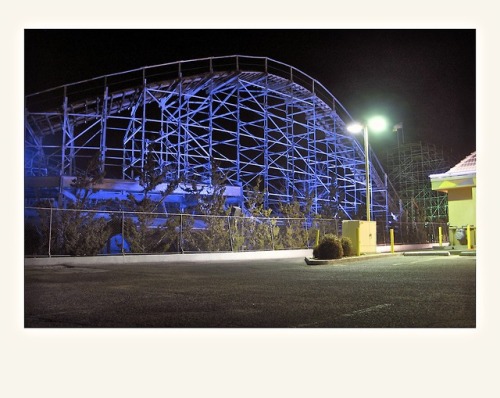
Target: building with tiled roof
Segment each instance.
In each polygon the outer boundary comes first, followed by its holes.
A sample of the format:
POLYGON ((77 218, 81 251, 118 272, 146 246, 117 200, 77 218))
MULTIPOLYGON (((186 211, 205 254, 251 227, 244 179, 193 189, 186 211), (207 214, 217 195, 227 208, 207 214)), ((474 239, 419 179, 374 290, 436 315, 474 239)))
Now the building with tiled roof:
POLYGON ((445 173, 435 174, 429 176, 433 190, 448 193, 448 208, 450 240, 450 245, 467 245, 475 248, 476 213, 476 152, 473 152, 460 162, 445 173), (466 239, 468 235, 471 239, 466 239))

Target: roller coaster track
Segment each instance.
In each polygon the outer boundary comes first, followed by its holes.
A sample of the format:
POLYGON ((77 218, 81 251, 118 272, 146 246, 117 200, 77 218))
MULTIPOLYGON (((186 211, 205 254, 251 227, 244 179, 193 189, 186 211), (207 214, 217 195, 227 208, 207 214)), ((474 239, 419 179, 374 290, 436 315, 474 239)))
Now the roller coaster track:
MULTIPOLYGON (((346 132, 345 125, 353 119, 336 98, 319 82, 293 67, 268 58, 236 55, 198 59, 145 67, 70 84, 25 96, 25 175, 31 177, 56 176, 74 176, 96 152, 101 155, 107 177, 122 181, 135 180, 134 170, 144 166, 146 154, 152 151, 160 167, 169 167, 171 178, 182 177, 186 180, 210 185, 212 158, 227 175, 229 185, 242 187, 242 206, 260 176, 266 206, 275 207, 282 201, 314 199, 313 210, 318 211, 327 202, 337 203, 340 218, 353 218, 364 206, 366 181, 363 149, 357 139, 346 132)), ((398 212, 397 195, 388 181, 375 153, 370 150, 374 218, 386 220, 389 214, 398 212)))

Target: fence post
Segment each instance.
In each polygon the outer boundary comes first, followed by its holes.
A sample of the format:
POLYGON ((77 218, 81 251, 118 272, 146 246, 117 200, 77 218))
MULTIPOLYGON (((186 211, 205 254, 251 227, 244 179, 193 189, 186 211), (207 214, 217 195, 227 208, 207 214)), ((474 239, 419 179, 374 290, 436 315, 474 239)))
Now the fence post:
POLYGON ((394 247, 394 230, 392 227, 390 230, 390 239, 391 249, 391 253, 394 253, 395 252, 394 247))
POLYGON ((304 223, 306 232, 305 237, 306 235, 306 242, 305 244, 308 249, 310 248, 310 247, 309 230, 306 217, 305 219, 304 217, 304 223))
POLYGON ((442 228, 440 225, 438 228, 438 235, 439 243, 439 247, 442 247, 442 243, 443 237, 442 232, 442 228))
POLYGON ((320 228, 316 229, 316 233, 315 244, 316 248, 319 244, 320 233, 319 229, 320 228))
POLYGON ((275 250, 274 239, 274 231, 272 223, 270 218, 268 218, 269 225, 270 229, 271 236, 272 250, 275 250))
POLYGON ((50 211, 49 228, 49 233, 48 250, 48 256, 51 257, 51 247, 52 229, 53 209, 52 206, 51 205, 50 211))
POLYGON ((231 228, 230 221, 230 217, 229 215, 227 216, 228 226, 229 238, 230 242, 231 252, 234 252, 233 238, 231 228))
POLYGON ((180 220, 179 237, 179 245, 180 253, 182 253, 184 252, 183 247, 183 215, 181 212, 180 216, 180 220))
POLYGON ((122 211, 122 215, 121 232, 122 239, 121 246, 121 250, 123 256, 125 253, 124 246, 125 248, 125 241, 124 224, 124 211, 122 211))

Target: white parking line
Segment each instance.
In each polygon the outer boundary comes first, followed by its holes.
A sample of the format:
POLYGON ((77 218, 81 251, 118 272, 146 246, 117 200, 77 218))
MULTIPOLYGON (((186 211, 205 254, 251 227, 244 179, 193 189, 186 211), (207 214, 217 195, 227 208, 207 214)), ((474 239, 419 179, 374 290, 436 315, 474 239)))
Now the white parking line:
POLYGON ((368 313, 379 309, 389 307, 393 305, 391 304, 380 304, 382 305, 378 305, 374 306, 359 310, 354 311, 351 313, 347 314, 343 314, 342 316, 347 317, 368 313))
MULTIPOLYGON (((354 311, 351 313, 347 314, 343 314, 339 316, 337 316, 337 318, 344 317, 350 317, 363 314, 368 313, 384 308, 392 306, 392 304, 382 304, 374 306, 354 311)), ((324 320, 320 320, 308 323, 302 324, 297 325, 296 327, 302 328, 303 327, 318 327, 319 325, 327 323, 331 321, 330 319, 326 319, 324 320)))
POLYGON ((438 259, 441 261, 445 259, 449 259, 453 257, 434 257, 432 258, 423 258, 418 260, 414 260, 409 262, 405 262, 393 263, 392 266, 401 265, 415 264, 419 263, 433 261, 437 259, 438 259))

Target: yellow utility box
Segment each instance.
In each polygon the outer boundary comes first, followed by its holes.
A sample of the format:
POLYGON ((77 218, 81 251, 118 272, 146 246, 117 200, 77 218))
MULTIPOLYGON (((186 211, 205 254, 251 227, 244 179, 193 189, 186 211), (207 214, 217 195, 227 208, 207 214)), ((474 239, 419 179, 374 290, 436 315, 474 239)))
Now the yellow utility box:
POLYGON ((376 253, 376 248, 377 244, 376 239, 377 234, 376 231, 376 221, 349 220, 342 220, 342 236, 351 239, 355 253, 358 252, 358 243, 359 245, 359 254, 376 253), (357 233, 359 228, 359 234, 357 233), (359 235, 359 241, 357 240, 359 235))

